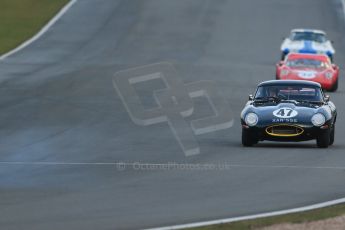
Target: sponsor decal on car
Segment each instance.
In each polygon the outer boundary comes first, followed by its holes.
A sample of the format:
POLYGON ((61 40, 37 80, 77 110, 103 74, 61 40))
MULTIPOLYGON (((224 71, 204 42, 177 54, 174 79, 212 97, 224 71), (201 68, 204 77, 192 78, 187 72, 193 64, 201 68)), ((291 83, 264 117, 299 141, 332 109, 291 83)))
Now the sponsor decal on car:
POLYGON ((316 77, 316 72, 312 71, 299 71, 298 74, 298 76, 304 79, 311 79, 316 77))
POLYGON ((296 123, 299 121, 293 117, 295 117, 299 114, 298 113, 296 110, 286 107, 282 107, 284 108, 280 108, 274 111, 273 110, 273 115, 278 118, 274 118, 273 117, 272 122, 277 123, 296 123))
POLYGON ((273 118, 272 121, 274 123, 298 123, 298 119, 281 118, 273 118))
POLYGON ((280 108, 274 111, 273 110, 273 114, 275 117, 282 118, 292 118, 297 116, 298 114, 299 113, 295 110, 287 107, 282 107, 284 108, 280 108))

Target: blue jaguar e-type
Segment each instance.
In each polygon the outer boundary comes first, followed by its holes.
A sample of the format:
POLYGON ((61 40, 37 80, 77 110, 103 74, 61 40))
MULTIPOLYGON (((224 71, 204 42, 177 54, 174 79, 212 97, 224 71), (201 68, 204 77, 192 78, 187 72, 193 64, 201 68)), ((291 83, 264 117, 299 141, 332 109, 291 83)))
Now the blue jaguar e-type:
POLYGON ((278 141, 305 141, 315 139, 319 148, 326 148, 334 143, 335 127, 337 114, 335 105, 329 100, 329 96, 324 94, 319 83, 309 81, 293 80, 273 80, 260 83, 254 96, 250 95, 247 103, 241 114, 242 134, 242 144, 245 146, 251 146, 263 140, 278 141))

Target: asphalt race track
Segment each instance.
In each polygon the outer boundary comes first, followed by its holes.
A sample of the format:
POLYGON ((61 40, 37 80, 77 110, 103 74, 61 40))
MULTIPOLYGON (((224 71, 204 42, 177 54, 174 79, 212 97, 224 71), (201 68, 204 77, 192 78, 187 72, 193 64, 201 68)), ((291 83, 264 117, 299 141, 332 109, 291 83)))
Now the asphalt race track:
MULTIPOLYGON (((324 29, 333 41, 337 52, 335 60, 343 70, 345 59, 344 21, 340 1, 310 0, 216 0, 147 0, 143 1, 111 0, 78 0, 58 22, 39 39, 24 49, 0 62, 0 228, 9 230, 20 229, 141 229, 246 215, 297 207, 345 197, 345 118, 345 82, 342 73, 339 91, 330 95, 338 108, 337 133, 335 145, 326 150, 318 149, 314 142, 296 143, 278 143, 264 142, 253 148, 242 148, 240 141, 239 115, 250 93, 254 90, 257 83, 274 78, 275 64, 280 57, 279 48, 283 38, 292 28, 305 27, 324 29), (133 122, 112 83, 113 76, 118 71, 160 62, 172 62, 184 84, 212 79, 226 99, 233 113, 234 125, 230 128, 195 136, 200 148, 200 154, 186 157, 167 122, 141 126, 133 122), (137 162, 155 164, 227 164, 233 166, 227 169, 199 170, 172 170, 134 169, 132 164, 137 162), (116 167, 119 162, 126 162, 125 169, 116 167)), ((147 108, 156 106, 151 92, 165 86, 157 79, 151 82, 145 82, 137 87, 142 102, 147 108)), ((194 98, 194 111, 187 121, 213 113, 204 97, 194 98)))

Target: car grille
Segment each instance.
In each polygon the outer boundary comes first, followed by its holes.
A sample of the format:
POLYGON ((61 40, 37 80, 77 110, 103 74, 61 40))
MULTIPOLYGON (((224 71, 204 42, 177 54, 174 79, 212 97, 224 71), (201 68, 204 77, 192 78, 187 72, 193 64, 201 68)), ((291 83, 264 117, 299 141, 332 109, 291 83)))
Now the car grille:
POLYGON ((266 128, 266 133, 269 135, 273 136, 290 137, 297 136, 301 135, 304 131, 305 130, 301 127, 293 125, 286 125, 280 124, 282 125, 273 125, 266 128))

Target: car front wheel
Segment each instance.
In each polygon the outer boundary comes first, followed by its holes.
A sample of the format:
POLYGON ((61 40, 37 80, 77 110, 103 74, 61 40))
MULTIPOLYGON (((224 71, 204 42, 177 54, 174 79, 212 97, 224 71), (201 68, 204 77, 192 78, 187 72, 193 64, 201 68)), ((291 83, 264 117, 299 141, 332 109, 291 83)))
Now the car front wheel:
POLYGON ((328 147, 331 143, 331 133, 329 129, 327 129, 320 133, 316 140, 317 144, 318 147, 321 148, 328 148, 328 147))
POLYGON ((335 126, 334 124, 330 133, 330 141, 329 145, 333 145, 335 137, 335 126))
POLYGON ((248 147, 253 146, 253 145, 258 143, 258 140, 255 134, 256 133, 254 133, 247 129, 243 128, 242 131, 242 145, 248 147))
POLYGON ((334 83, 332 87, 329 91, 331 92, 335 92, 338 88, 338 83, 339 85, 338 81, 338 77, 335 83, 334 83))

